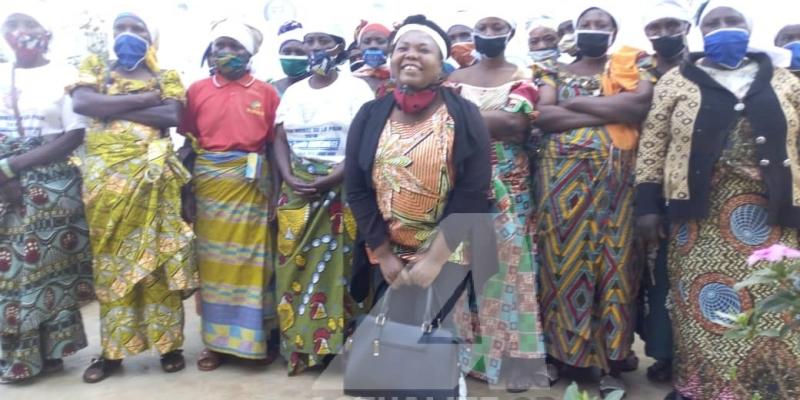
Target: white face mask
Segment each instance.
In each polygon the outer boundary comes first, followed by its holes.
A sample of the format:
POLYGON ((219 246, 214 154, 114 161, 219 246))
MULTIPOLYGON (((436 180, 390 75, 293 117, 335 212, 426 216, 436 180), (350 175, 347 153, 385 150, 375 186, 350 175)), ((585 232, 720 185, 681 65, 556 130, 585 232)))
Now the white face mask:
POLYGON ((555 60, 559 58, 560 52, 558 48, 550 48, 552 49, 547 49, 532 51, 529 52, 529 57, 535 62, 540 62, 548 60, 555 60))

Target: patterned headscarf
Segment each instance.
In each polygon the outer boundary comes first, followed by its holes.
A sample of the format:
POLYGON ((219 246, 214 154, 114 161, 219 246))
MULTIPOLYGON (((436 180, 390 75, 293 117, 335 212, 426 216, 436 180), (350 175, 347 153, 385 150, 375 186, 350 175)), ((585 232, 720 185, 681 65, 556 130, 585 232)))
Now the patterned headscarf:
POLYGON ((303 44, 304 40, 305 32, 301 23, 293 20, 285 23, 281 25, 278 31, 278 38, 279 50, 288 42, 293 41, 297 41, 303 44))

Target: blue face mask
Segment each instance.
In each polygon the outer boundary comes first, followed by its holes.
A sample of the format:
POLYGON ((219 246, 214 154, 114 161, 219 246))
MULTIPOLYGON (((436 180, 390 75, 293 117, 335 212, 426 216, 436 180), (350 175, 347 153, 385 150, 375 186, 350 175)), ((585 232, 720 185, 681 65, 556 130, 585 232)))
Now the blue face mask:
POLYGON ((529 53, 529 57, 535 62, 542 62, 548 60, 555 60, 559 58, 560 52, 558 48, 550 48, 552 49, 547 49, 531 51, 529 53))
POLYGON ((149 43, 144 39, 137 35, 130 33, 122 33, 115 38, 114 51, 117 56, 117 63, 125 69, 131 71, 137 68, 144 59, 149 48, 149 43))
POLYGON ((750 34, 747 30, 739 28, 726 28, 716 30, 704 36, 704 47, 706 55, 712 62, 721 66, 731 69, 735 69, 740 66, 746 54, 750 39, 750 34))
POLYGON ((386 55, 384 51, 380 49, 368 49, 363 52, 362 56, 364 63, 374 69, 386 64, 387 59, 386 55))
POLYGON ((792 60, 789 69, 793 71, 800 71, 800 41, 795 41, 785 45, 784 48, 790 50, 792 53, 792 60))

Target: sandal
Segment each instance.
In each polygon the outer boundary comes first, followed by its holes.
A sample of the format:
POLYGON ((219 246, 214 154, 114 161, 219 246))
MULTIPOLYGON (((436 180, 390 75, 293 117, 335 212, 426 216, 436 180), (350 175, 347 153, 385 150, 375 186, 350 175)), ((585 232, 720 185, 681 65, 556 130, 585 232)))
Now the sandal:
POLYGON ((90 365, 84 373, 83 378, 84 382, 92 384, 100 382, 110 376, 120 368, 122 364, 122 360, 109 360, 101 357, 93 359, 90 365))
POLYGON ((167 353, 162 355, 160 360, 161 366, 163 371, 167 373, 174 373, 183 370, 185 367, 185 361, 182 350, 178 349, 167 353))
POLYGON ((652 382, 657 383, 669 383, 672 379, 672 362, 667 360, 657 360, 654 364, 647 369, 646 377, 652 382))
POLYGON ((200 371, 208 372, 216 370, 222 364, 224 360, 223 355, 215 352, 207 348, 205 348, 200 354, 197 362, 197 366, 200 371))
POLYGON ((62 359, 53 359, 51 360, 44 360, 41 373, 44 374, 50 374, 59 372, 64 369, 64 364, 62 359))
POLYGON ((604 375, 600 380, 599 385, 599 389, 602 399, 622 399, 626 397, 626 389, 624 384, 621 379, 614 377, 610 375, 604 375))
POLYGON ((636 355, 632 350, 628 357, 622 360, 618 361, 613 361, 612 363, 614 368, 621 372, 629 373, 634 372, 638 369, 639 365, 639 359, 636 355))

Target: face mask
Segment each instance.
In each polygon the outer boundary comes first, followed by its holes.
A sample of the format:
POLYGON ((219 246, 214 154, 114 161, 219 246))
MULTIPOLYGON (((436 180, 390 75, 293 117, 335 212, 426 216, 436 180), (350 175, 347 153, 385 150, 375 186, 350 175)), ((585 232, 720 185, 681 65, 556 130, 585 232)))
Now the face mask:
POLYGON ((380 49, 368 49, 364 51, 362 56, 365 64, 373 68, 374 69, 386 64, 387 59, 386 55, 384 51, 380 49))
POLYGON ((477 34, 474 34, 474 42, 477 52, 489 58, 494 58, 500 56, 505 51, 510 34, 492 37, 488 37, 477 34))
POLYGON ((795 72, 800 71, 800 41, 796 41, 785 45, 784 48, 790 50, 792 53, 792 59, 791 64, 789 68, 790 70, 795 72))
POLYGON ((735 69, 740 66, 746 54, 749 43, 750 34, 747 30, 739 28, 724 28, 712 32, 704 37, 704 47, 706 55, 711 61, 718 65, 731 69, 735 69))
POLYGON ((474 64, 476 60, 475 53, 475 44, 471 42, 461 42, 453 45, 451 49, 451 56, 459 65, 462 68, 468 67, 474 64))
POLYGON ((576 45, 581 54, 593 58, 603 57, 607 52, 612 40, 612 33, 605 31, 583 30, 578 30, 576 33, 576 45))
POLYGON ((287 76, 291 78, 295 78, 300 77, 304 75, 308 72, 309 61, 307 56, 280 56, 280 61, 282 69, 287 76))
POLYGON ((14 51, 18 59, 25 60, 34 60, 40 55, 46 53, 49 42, 50 34, 32 35, 24 34, 18 31, 11 32, 6 35, 6 40, 14 51))
POLYGON ((229 53, 221 53, 216 55, 215 56, 214 64, 216 71, 220 73, 222 76, 227 77, 237 78, 243 75, 247 71, 249 62, 250 61, 249 56, 239 56, 229 53))
POLYGON ((330 71, 334 69, 335 67, 334 63, 327 51, 323 50, 317 50, 309 55, 309 67, 312 72, 318 75, 323 76, 327 75, 330 71))
POLYGON ((532 51, 529 52, 529 57, 535 62, 540 62, 548 60, 555 60, 560 56, 560 52, 558 48, 554 48, 550 49, 547 49, 532 51))
POLYGON ((577 51, 576 44, 575 33, 570 33, 564 35, 560 41, 558 47, 561 53, 573 54, 577 51))
POLYGON ((658 37, 650 39, 654 50, 657 54, 667 59, 671 59, 679 55, 685 48, 685 39, 683 34, 678 34, 678 35, 658 37))
POLYGON ((436 90, 432 89, 427 89, 420 91, 412 91, 408 87, 404 88, 399 88, 392 93, 399 109, 404 112, 410 114, 416 114, 427 108, 435 99, 437 94, 436 90))
POLYGON ((149 48, 149 43, 144 39, 137 35, 130 33, 123 33, 115 38, 114 51, 117 56, 117 61, 120 66, 129 71, 135 70, 144 59, 149 48))

